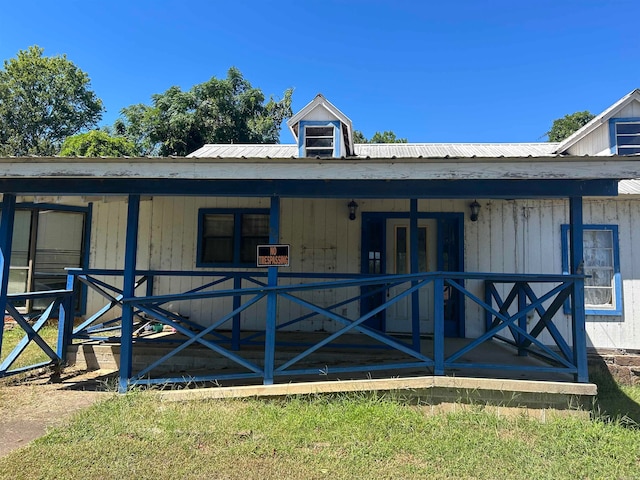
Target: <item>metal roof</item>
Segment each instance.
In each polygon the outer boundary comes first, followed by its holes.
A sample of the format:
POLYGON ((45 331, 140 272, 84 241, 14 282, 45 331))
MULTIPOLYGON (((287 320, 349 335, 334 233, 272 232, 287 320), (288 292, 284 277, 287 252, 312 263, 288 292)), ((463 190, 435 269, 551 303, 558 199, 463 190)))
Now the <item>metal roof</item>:
POLYGON ((619 195, 640 195, 640 179, 634 179, 632 180, 623 180, 618 183, 618 189, 619 195))
MULTIPOLYGON (((397 158, 470 158, 478 157, 485 158, 495 158, 506 157, 510 158, 525 157, 554 157, 558 143, 545 142, 540 143, 412 143, 376 144, 355 144, 356 158, 388 159, 397 158)), ((269 145, 223 144, 208 144, 188 155, 188 157, 207 158, 296 158, 298 153, 298 147, 294 145, 273 144, 269 145)))

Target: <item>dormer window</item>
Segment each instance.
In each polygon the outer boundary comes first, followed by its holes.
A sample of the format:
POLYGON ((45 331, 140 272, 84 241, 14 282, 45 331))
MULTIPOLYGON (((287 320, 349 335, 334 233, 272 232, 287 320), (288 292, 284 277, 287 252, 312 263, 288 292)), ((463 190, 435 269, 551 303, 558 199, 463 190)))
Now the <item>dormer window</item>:
POLYGON ((617 149, 619 155, 636 154, 640 153, 640 122, 623 122, 619 123, 616 123, 616 129, 617 149))
POLYGON ((335 129, 333 125, 329 125, 327 126, 305 126, 305 132, 304 136, 305 140, 305 157, 334 157, 334 143, 335 129))
POLYGON ((611 153, 621 155, 633 155, 640 154, 640 118, 615 118, 610 120, 610 131, 611 153))
POLYGON ((354 156, 352 128, 351 120, 340 111, 319 93, 310 103, 288 120, 287 124, 297 143, 299 158, 344 158, 354 156))

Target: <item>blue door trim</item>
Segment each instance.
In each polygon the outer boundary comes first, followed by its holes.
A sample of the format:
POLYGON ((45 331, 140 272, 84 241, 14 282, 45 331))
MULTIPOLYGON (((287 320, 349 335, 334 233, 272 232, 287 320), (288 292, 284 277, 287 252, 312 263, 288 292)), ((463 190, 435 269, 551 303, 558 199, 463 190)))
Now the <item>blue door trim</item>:
MULTIPOLYGON (((445 246, 445 228, 448 222, 453 222, 453 230, 455 230, 456 244, 454 244, 456 271, 464 272, 464 213, 458 212, 418 212, 416 208, 412 208, 409 212, 364 212, 360 215, 362 219, 361 240, 361 273, 369 274, 369 258, 368 253, 375 241, 376 250, 379 248, 383 256, 380 263, 380 274, 386 274, 386 262, 384 256, 387 250, 386 239, 386 220, 391 219, 408 219, 411 224, 417 224, 418 219, 435 219, 437 223, 437 270, 442 271, 450 269, 450 265, 445 265, 443 253, 445 246), (374 239, 371 234, 372 229, 377 229, 378 240, 374 239)), ((445 320, 445 337, 464 337, 465 333, 464 320, 464 301, 462 297, 456 296, 455 313, 455 322, 445 320)), ((368 326, 384 331, 386 330, 384 312, 369 321, 368 326)), ((361 313, 371 308, 372 302, 377 302, 375 297, 362 298, 360 303, 361 313)), ((363 295, 367 292, 363 291, 363 295)))

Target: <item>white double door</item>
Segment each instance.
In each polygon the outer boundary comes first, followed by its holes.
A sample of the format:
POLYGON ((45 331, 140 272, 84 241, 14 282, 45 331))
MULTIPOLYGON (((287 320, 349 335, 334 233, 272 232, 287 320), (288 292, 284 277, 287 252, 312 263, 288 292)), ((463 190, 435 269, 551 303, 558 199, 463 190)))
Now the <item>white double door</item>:
MULTIPOLYGON (((418 239, 416 252, 411 252, 411 245, 410 224, 408 219, 387 219, 386 228, 386 274, 404 274, 411 273, 411 259, 412 253, 417 255, 419 272, 437 271, 437 224, 435 219, 418 219, 418 239)), ((412 295, 410 294, 391 305, 386 311, 386 331, 393 333, 408 333, 412 331, 412 295)), ((418 290, 419 308, 420 334, 433 333, 433 282, 418 290)), ((407 282, 395 287, 390 288, 387 293, 387 299, 391 299, 411 287, 411 283, 407 282)))

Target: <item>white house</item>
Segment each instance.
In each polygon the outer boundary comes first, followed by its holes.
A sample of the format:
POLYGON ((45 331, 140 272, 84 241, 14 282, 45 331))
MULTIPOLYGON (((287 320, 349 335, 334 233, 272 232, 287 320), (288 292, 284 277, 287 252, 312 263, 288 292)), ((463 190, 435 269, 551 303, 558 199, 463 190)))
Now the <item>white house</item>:
MULTIPOLYGON (((573 376, 580 382, 587 382, 586 352, 589 347, 640 350, 640 258, 633 258, 632 248, 640 239, 640 161, 640 90, 633 91, 561 143, 495 144, 354 144, 351 120, 320 94, 287 122, 296 143, 289 145, 206 145, 185 158, 0 158, 0 192, 4 193, 0 246, 11 267, 5 265, 0 297, 13 317, 44 309, 53 296, 62 302, 61 339, 51 360, 63 358, 69 344, 89 337, 121 343, 121 386, 168 381, 165 375, 152 379, 154 369, 197 343, 239 368, 187 376, 201 380, 259 378, 266 383, 319 371, 312 355, 343 341, 333 372, 424 368, 438 376, 467 368, 486 369, 487 377, 504 368, 573 376), (149 319, 174 329, 183 336, 167 355, 134 372, 131 352, 144 342, 138 331, 149 319), (533 353, 548 363, 502 365, 467 358, 471 351, 492 342, 505 343, 521 356, 533 353), (364 345, 351 339, 356 332, 368 342, 403 355, 403 360, 350 362, 349 355, 364 345), (259 344, 265 357, 258 361, 242 352, 259 344), (446 347, 447 338, 466 339, 462 347, 446 347), (68 319, 71 313, 86 320, 72 328, 68 319), (297 344, 284 339, 287 332, 299 332, 297 344), (27 293, 56 289, 57 295, 27 293), (64 267, 77 267, 67 279, 64 267), (268 263, 257 268, 257 257, 268 263)), ((0 374, 9 374, 9 361, 3 362, 0 374)))

